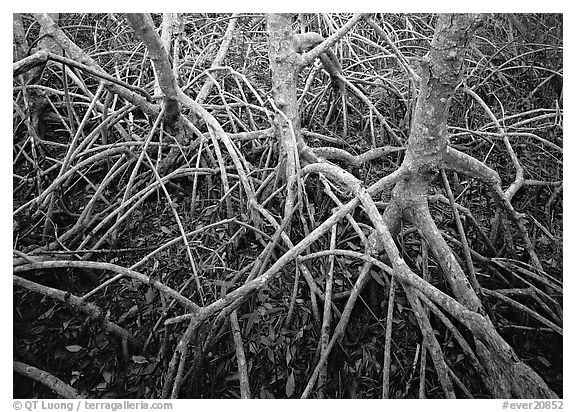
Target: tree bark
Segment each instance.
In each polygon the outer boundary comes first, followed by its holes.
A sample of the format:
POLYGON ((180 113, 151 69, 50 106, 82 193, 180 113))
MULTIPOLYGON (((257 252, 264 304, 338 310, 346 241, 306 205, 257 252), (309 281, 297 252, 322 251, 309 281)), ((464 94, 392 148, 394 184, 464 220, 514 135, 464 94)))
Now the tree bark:
POLYGON ((497 332, 485 313, 481 303, 453 252, 434 223, 428 208, 428 198, 430 183, 437 170, 444 167, 456 169, 493 186, 499 187, 500 179, 495 172, 475 159, 463 154, 457 154, 449 147, 447 125, 450 102, 461 79, 466 55, 476 28, 481 24, 482 15, 455 14, 451 15, 439 15, 430 51, 422 60, 422 80, 413 118, 406 154, 402 166, 408 170, 406 177, 395 186, 390 204, 396 211, 387 215, 398 215, 397 208, 401 208, 404 216, 419 228, 423 237, 434 253, 456 299, 468 309, 482 317, 481 326, 472 328, 479 357, 489 376, 486 386, 495 397, 509 397, 513 395, 523 398, 556 397, 541 378, 516 355, 513 350, 497 332), (457 157, 461 162, 453 161, 457 157))

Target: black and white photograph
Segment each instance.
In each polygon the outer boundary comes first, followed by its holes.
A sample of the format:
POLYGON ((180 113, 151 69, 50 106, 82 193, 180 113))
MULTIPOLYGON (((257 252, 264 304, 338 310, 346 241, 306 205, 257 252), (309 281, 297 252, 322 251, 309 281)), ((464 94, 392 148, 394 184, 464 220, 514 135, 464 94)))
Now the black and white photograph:
POLYGON ((374 12, 212 13, 12 13, 12 87, 12 394, 14 410, 110 410, 174 409, 171 400, 187 400, 212 399, 354 399, 418 400, 423 408, 432 399, 500 400, 490 409, 570 409, 564 404, 563 295, 563 260, 564 14, 558 13, 378 13, 374 12))

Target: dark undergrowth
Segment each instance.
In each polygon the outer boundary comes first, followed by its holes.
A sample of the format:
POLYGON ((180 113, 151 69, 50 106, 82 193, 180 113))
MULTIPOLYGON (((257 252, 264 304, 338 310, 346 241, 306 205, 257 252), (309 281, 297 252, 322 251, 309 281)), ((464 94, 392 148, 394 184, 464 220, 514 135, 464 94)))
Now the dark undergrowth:
MULTIPOLYGON (((14 216, 13 248, 23 253, 112 263, 129 268, 158 247, 180 235, 173 211, 178 213, 185 232, 197 231, 187 239, 208 303, 243 283, 245 274, 276 231, 271 225, 263 225, 264 234, 254 235, 244 200, 237 189, 230 194, 233 216, 227 210, 219 171, 202 174, 195 183, 193 174, 173 179, 166 186, 170 202, 160 188, 144 199, 116 229, 110 230, 116 219, 97 226, 119 207, 139 153, 135 152, 95 204, 89 220, 64 239, 119 157, 104 159, 71 175, 58 191, 51 211, 44 207, 27 208, 14 216)), ((544 183, 524 186, 511 201, 523 218, 548 276, 562 282, 562 138, 563 43, 561 15, 491 15, 478 33, 463 86, 475 89, 505 127, 527 179, 544 183)), ((145 343, 141 352, 101 328, 100 322, 52 298, 15 286, 13 318, 14 358, 53 374, 90 398, 159 398, 172 352, 187 326, 183 322, 166 326, 163 321, 186 312, 146 283, 127 277, 110 284, 89 298, 107 317, 145 343)), ((253 398, 282 398, 300 396, 319 358, 320 323, 314 319, 308 284, 295 264, 288 265, 274 281, 244 302, 237 310, 253 398), (291 300, 297 280, 296 299, 291 300)), ((76 130, 90 103, 77 83, 63 79, 61 65, 48 64, 38 81, 51 104, 40 121, 44 132, 32 145, 27 124, 31 119, 22 97, 21 79, 14 78, 13 203, 14 211, 46 189, 56 179, 70 142, 70 129, 76 130)), ((381 398, 384 340, 390 280, 375 271, 354 310, 345 333, 330 356, 322 397, 332 398, 381 398)), ((345 76, 369 97, 397 135, 405 141, 415 98, 406 76, 381 40, 365 22, 360 22, 354 33, 336 46, 345 76)), ((448 172, 457 202, 466 207, 497 250, 494 255, 469 217, 464 221, 470 247, 484 258, 497 259, 499 265, 477 258, 474 263, 481 286, 494 291, 526 287, 518 271, 531 268, 520 238, 512 232, 516 250, 507 247, 502 229, 494 228, 494 203, 485 185, 448 172)), ((142 59, 144 50, 121 15, 61 15, 59 25, 109 73, 116 73, 125 81, 152 90, 153 74, 149 60, 142 59)), ((483 301, 501 335, 559 396, 563 397, 562 337, 504 301, 485 295, 483 301)), ((203 324, 190 347, 201 365, 186 379, 179 397, 240 398, 238 367, 229 321, 203 324)), ((404 292, 397 287, 393 319, 390 397, 418 398, 421 384, 427 398, 444 397, 429 356, 421 379, 422 336, 404 292)), ((514 179, 515 171, 501 138, 482 108, 461 88, 456 93, 449 121, 452 144, 498 171, 506 188, 514 179)), ((212 61, 228 23, 227 15, 187 15, 180 47, 180 80, 193 98, 204 81, 194 80, 212 61)), ((260 15, 242 15, 224 64, 242 74, 264 100, 271 95, 265 25, 260 15)), ((234 76, 225 76, 205 104, 228 133, 271 127, 265 112, 234 103, 260 104, 251 91, 234 76)), ((320 73, 302 101, 303 126, 309 131, 340 139, 345 127, 341 96, 326 73, 320 73)), ((347 92, 347 137, 341 142, 308 137, 309 146, 337 146, 359 155, 376 145, 395 144, 390 134, 360 99, 347 92)), ((198 302, 188 251, 180 241, 151 257, 137 270, 198 302)), ((377 15, 376 19, 404 55, 417 61, 427 52, 435 20, 430 15, 377 15)), ((25 272, 20 276, 80 297, 116 274, 111 272, 67 268, 25 272)), ((448 364, 474 397, 490 396, 454 338, 436 317, 431 322, 448 364)), ((306 180, 307 207, 292 224, 292 240, 295 244, 329 216, 334 205, 315 176, 306 180)), ((238 142, 241 153, 254 168, 256 178, 263 183, 276 165, 275 143, 271 137, 238 142)), ((342 255, 334 263, 334 316, 337 321, 363 262, 342 255)), ((402 152, 354 168, 341 164, 368 185, 398 168, 402 160, 402 152)), ((406 224, 397 240, 407 264, 417 273, 423 272, 423 248, 419 234, 406 224)), ((155 120, 135 110, 118 121, 135 140, 146 138, 155 120)), ((15 398, 50 398, 56 395, 42 385, 15 373, 13 391, 15 398)), ((448 239, 459 239, 450 205, 431 200, 433 219, 448 239)), ((338 227, 336 249, 363 250, 358 234, 344 219, 338 227)), ((306 29, 330 35, 330 23, 339 28, 349 17, 335 14, 329 19, 305 15, 306 29)), ((263 190, 259 198, 274 216, 283 216, 283 194, 263 190)), ((328 257, 306 261, 316 283, 323 288, 328 274, 328 257)), ((196 151, 185 148, 167 174, 180 166, 196 167, 196 151)), ((427 261, 433 286, 449 291, 433 256, 427 261)), ((131 193, 138 193, 156 180, 147 162, 131 193)), ((29 45, 38 39, 38 27, 28 15, 23 16, 29 45)), ((82 132, 84 138, 102 123, 103 117, 93 114, 82 132)), ((319 239, 306 253, 329 249, 329 234, 319 239)), ((147 150, 152 164, 168 154, 153 145, 147 150)), ((85 73, 79 75, 93 94, 98 86, 98 80, 85 73)), ((359 208, 353 215, 367 236, 369 223, 359 208)), ((536 300, 516 295, 517 301, 539 312, 541 308, 536 300)), ((125 141, 112 126, 107 132, 108 145, 125 141)), ((270 257, 272 263, 289 248, 280 241, 270 257)), ((430 195, 447 193, 439 176, 430 195)), ((216 169, 218 165, 206 155, 199 166, 216 169)), ((166 130, 160 138, 163 144, 177 146, 166 130)), ((384 209, 390 193, 383 193, 378 205, 384 209)), ((460 245, 451 243, 464 267, 460 245)), ((550 292, 550 296, 561 306, 562 294, 550 292)), ((232 186, 239 181, 233 173, 229 177, 232 186)), ((457 396, 466 397, 466 393, 456 386, 457 396)), ((118 99, 114 111, 127 103, 118 99)), ((465 338, 467 329, 458 327, 465 338)))

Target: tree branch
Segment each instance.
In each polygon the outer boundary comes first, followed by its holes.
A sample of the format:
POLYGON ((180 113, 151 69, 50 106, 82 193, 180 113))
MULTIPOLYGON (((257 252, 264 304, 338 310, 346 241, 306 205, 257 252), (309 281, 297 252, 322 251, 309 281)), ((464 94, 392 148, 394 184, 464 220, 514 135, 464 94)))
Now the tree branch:
POLYGON ((347 33, 364 17, 364 13, 359 13, 353 15, 348 22, 333 34, 321 43, 308 52, 303 54, 299 65, 300 69, 310 64, 316 58, 327 51, 331 47, 347 33))
POLYGON ((169 125, 174 125, 180 114, 180 107, 178 101, 178 87, 170 62, 169 57, 155 28, 154 23, 150 15, 145 13, 130 13, 125 15, 133 29, 143 42, 147 49, 154 66, 156 76, 160 87, 164 95, 165 112, 164 117, 169 125))
POLYGON ((80 399, 85 398, 79 394, 78 391, 55 376, 47 372, 30 365, 14 360, 13 363, 13 367, 14 371, 20 374, 43 384, 59 395, 67 399, 80 399))

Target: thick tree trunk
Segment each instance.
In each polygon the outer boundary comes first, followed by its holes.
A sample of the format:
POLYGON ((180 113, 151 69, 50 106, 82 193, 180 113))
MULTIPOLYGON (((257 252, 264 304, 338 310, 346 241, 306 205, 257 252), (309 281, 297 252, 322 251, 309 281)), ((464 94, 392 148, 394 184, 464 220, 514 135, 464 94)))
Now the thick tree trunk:
MULTIPOLYGON (((297 141, 301 139, 300 126, 300 118, 297 99, 297 90, 298 76, 301 57, 297 50, 297 45, 291 25, 292 14, 267 14, 267 29, 269 36, 269 58, 272 77, 272 90, 275 104, 280 112, 277 113, 275 122, 279 138, 280 158, 278 171, 281 181, 286 183, 285 217, 289 215, 296 202, 297 192, 298 156, 297 141)), ((289 226, 285 232, 290 233, 289 226)))
MULTIPOLYGON (((475 341, 479 358, 489 378, 485 385, 495 397, 510 397, 514 395, 522 398, 555 397, 555 395, 535 372, 518 358, 512 349, 496 331, 490 319, 486 316, 480 300, 453 252, 434 223, 428 208, 428 198, 430 182, 437 170, 444 167, 459 169, 449 160, 454 157, 448 145, 447 121, 450 102, 461 79, 466 54, 476 29, 481 22, 481 15, 439 15, 430 51, 423 59, 421 87, 415 110, 405 158, 402 165, 409 171, 406 177, 395 186, 390 204, 394 211, 387 211, 388 220, 395 226, 393 216, 398 216, 398 209, 402 210, 404 216, 419 228, 422 235, 434 254, 457 300, 469 310, 483 316, 482 327, 472 331, 476 337, 475 341)), ((493 185, 499 185, 499 179, 493 171, 489 173, 483 170, 483 174, 472 175, 493 185)))

